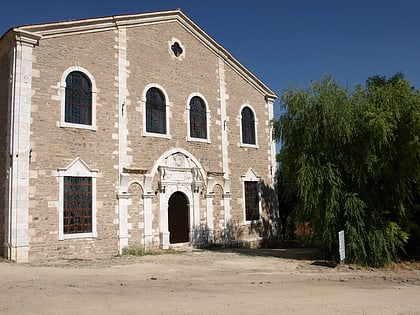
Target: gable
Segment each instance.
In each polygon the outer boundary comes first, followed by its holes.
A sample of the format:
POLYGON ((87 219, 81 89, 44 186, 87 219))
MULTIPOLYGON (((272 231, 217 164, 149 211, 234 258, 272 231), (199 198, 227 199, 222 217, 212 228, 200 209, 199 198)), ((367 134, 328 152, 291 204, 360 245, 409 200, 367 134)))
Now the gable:
POLYGON ((181 10, 174 10, 172 11, 166 11, 127 15, 122 15, 79 20, 23 26, 12 29, 10 32, 17 34, 24 34, 40 40, 57 37, 88 33, 101 32, 111 30, 116 30, 122 28, 130 28, 148 25, 156 25, 164 23, 177 23, 199 41, 213 53, 220 58, 246 81, 267 99, 273 101, 277 98, 276 94, 235 58, 223 47, 219 44, 190 19, 181 10))

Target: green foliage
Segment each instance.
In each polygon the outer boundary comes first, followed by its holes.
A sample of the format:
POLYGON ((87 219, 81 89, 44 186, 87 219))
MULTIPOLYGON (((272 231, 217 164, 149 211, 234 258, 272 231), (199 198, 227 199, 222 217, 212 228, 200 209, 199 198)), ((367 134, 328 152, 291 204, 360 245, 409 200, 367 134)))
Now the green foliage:
POLYGON ((170 251, 166 250, 165 252, 159 249, 146 249, 142 247, 132 245, 130 246, 125 246, 122 250, 122 254, 123 256, 128 255, 136 256, 155 255, 159 255, 165 253, 171 253, 174 251, 170 251))
POLYGON ((383 266, 395 259, 408 238, 407 229, 403 230, 405 219, 411 212, 414 195, 418 194, 420 178, 420 95, 399 73, 389 79, 379 76, 370 77, 364 86, 356 86, 353 91, 342 87, 328 76, 314 83, 306 90, 291 88, 286 89, 281 97, 283 115, 274 123, 276 140, 281 141, 282 147, 279 157, 280 173, 288 184, 284 188, 283 195, 295 195, 299 203, 297 216, 300 222, 311 222, 313 242, 323 246, 333 256, 337 257, 337 231, 344 229, 346 234, 347 257, 349 261, 372 266, 383 266))

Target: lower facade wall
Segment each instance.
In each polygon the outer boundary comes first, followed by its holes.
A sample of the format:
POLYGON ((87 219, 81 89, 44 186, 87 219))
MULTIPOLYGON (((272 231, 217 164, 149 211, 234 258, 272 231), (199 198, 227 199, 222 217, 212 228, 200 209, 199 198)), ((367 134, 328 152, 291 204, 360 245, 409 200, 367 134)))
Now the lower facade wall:
POLYGON ((135 167, 106 164, 107 159, 100 159, 100 164, 90 157, 65 158, 65 162, 51 164, 49 171, 42 162, 40 150, 32 159, 30 174, 29 194, 27 219, 28 225, 28 261, 35 261, 65 259, 90 259, 111 257, 123 253, 126 248, 148 249, 152 248, 169 249, 173 244, 187 242, 199 247, 218 245, 249 246, 258 246, 266 240, 277 236, 276 228, 277 224, 275 196, 272 186, 265 183, 263 177, 251 167, 245 166, 229 178, 222 172, 209 172, 191 152, 181 148, 174 148, 161 154, 152 167, 143 170, 135 167), (63 224, 63 179, 67 176, 93 176, 92 192, 96 212, 94 223, 96 230, 89 235, 64 234, 63 224), (244 193, 244 182, 249 180, 259 180, 259 201, 260 219, 250 222, 245 220, 244 193), (173 195, 182 196, 177 202, 173 201, 173 195))
POLYGON ((45 221, 49 221, 49 233, 44 232, 41 228, 37 229, 35 222, 41 219, 30 215, 31 237, 29 247, 29 261, 39 261, 65 259, 92 259, 105 258, 128 252, 134 249, 147 250, 152 248, 169 249, 173 244, 170 240, 170 223, 166 217, 169 207, 168 197, 175 192, 181 192, 186 195, 189 226, 188 230, 189 236, 187 241, 197 247, 224 245, 224 246, 259 247, 266 244, 266 240, 277 237, 276 224, 274 217, 275 209, 268 209, 267 195, 261 194, 263 198, 260 221, 244 225, 242 206, 230 201, 239 199, 224 192, 221 180, 217 181, 212 188, 205 193, 201 191, 194 193, 191 189, 191 185, 172 187, 168 185, 165 191, 159 188, 159 180, 155 180, 152 189, 153 196, 147 202, 147 192, 140 183, 144 183, 144 176, 131 176, 127 192, 126 219, 116 212, 124 211, 124 207, 118 208, 118 198, 110 195, 108 200, 99 200, 97 227, 97 237, 58 240, 58 223, 57 217, 47 219, 43 217, 45 221), (147 237, 147 224, 151 225, 151 236, 147 237), (106 215, 99 212, 108 212, 110 217, 105 220, 106 215), (165 233, 168 233, 168 239, 165 239, 165 233), (198 211, 198 219, 194 217, 198 211), (111 207, 116 211, 110 212, 111 207), (147 212, 152 213, 149 218, 147 212), (198 224, 193 224, 194 219, 198 224), (192 199, 198 198, 198 202, 192 199), (104 204, 108 205, 105 209, 104 204))

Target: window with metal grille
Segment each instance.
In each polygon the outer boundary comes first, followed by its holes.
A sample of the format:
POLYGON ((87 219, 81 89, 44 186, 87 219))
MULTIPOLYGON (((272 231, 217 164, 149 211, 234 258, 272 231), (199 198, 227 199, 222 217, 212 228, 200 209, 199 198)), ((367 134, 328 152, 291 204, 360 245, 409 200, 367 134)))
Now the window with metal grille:
POLYGON ((92 86, 90 81, 86 75, 81 72, 77 71, 72 71, 66 78, 65 103, 65 122, 78 124, 91 125, 92 123, 92 86))
POLYGON ((64 203, 63 224, 64 234, 83 233, 92 233, 92 177, 78 177, 64 176, 64 203))
POLYGON ((162 92, 157 88, 152 87, 147 91, 146 96, 146 131, 149 132, 162 134, 166 134, 166 105, 165 98, 162 92))
POLYGON ((244 107, 242 110, 241 115, 242 138, 242 143, 247 144, 251 144, 255 145, 256 143, 255 130, 255 119, 253 111, 248 107, 244 107))
POLYGON ((259 206, 258 182, 252 181, 246 181, 245 184, 245 211, 246 221, 251 221, 258 220, 260 219, 259 206))
POLYGON ((207 128, 206 107, 204 102, 199 96, 193 96, 190 101, 190 136, 194 138, 198 138, 205 139, 207 138, 207 128))

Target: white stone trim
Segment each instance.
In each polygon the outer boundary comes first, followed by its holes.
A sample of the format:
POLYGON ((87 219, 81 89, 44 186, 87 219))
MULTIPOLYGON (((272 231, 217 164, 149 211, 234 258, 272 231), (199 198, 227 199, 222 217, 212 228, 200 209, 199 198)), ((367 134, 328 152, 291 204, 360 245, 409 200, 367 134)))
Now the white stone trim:
POLYGON ((191 185, 186 185, 169 184, 166 188, 164 193, 161 193, 159 197, 159 226, 161 238, 161 244, 160 246, 164 249, 168 249, 170 244, 169 228, 168 215, 168 206, 169 200, 173 193, 178 192, 182 192, 185 196, 187 200, 188 211, 189 215, 189 242, 193 241, 195 227, 199 227, 199 212, 200 208, 195 199, 196 194, 192 192, 191 185))
POLYGON ((252 106, 250 104, 246 103, 241 106, 239 110, 239 117, 238 115, 240 130, 240 146, 243 147, 253 148, 257 148, 259 147, 258 142, 258 119, 256 113, 256 112, 252 106), (254 117, 255 139, 255 144, 251 144, 243 143, 242 130, 242 110, 246 107, 250 108, 253 113, 254 117))
POLYGON ((201 164, 197 158, 188 151, 182 148, 177 147, 169 150, 163 153, 156 161, 150 173, 150 174, 153 179, 160 165, 161 166, 162 165, 164 160, 165 160, 172 155, 176 153, 181 153, 191 160, 195 165, 198 170, 199 168, 200 174, 205 181, 206 177, 207 177, 203 169, 201 164))
POLYGON ((187 140, 189 141, 196 142, 200 142, 211 143, 210 130, 211 130, 210 125, 211 125, 210 121, 211 117, 210 116, 210 112, 207 100, 206 99, 202 94, 198 92, 195 92, 190 94, 187 100, 186 114, 187 126, 187 140), (191 99, 196 96, 202 99, 205 105, 206 109, 206 131, 207 135, 206 139, 200 138, 191 137, 190 132, 190 103, 191 99))
POLYGON ((229 152, 228 148, 229 144, 228 137, 228 131, 229 117, 226 110, 227 105, 227 101, 229 97, 226 90, 225 71, 224 63, 223 59, 219 58, 218 66, 219 82, 219 100, 220 104, 221 130, 222 136, 221 134, 222 152, 222 170, 224 174, 224 179, 229 179, 230 174, 229 165, 229 152))
POLYGON ((118 220, 119 224, 118 243, 119 254, 121 255, 123 251, 124 247, 128 247, 128 200, 131 196, 127 193, 128 194, 118 194, 118 220))
POLYGON ((117 36, 118 68, 118 75, 117 79, 118 89, 118 142, 118 169, 120 177, 118 192, 118 238, 119 236, 118 245, 119 254, 122 254, 123 248, 128 246, 128 199, 131 197, 128 193, 128 188, 130 184, 128 182, 129 177, 128 174, 123 174, 123 167, 129 164, 129 158, 127 154, 127 135, 128 131, 127 124, 127 107, 131 104, 127 98, 128 94, 127 83, 128 74, 127 69, 128 63, 126 54, 127 50, 127 41, 126 28, 121 29, 118 29, 117 36))
POLYGON ((182 61, 186 56, 186 51, 185 47, 180 40, 174 37, 171 37, 173 38, 169 41, 168 42, 168 50, 170 55, 173 60, 182 61), (178 43, 180 47, 183 51, 179 56, 177 56, 173 53, 172 49, 172 45, 176 43, 178 43))
POLYGON ((73 66, 68 68, 63 72, 60 83, 59 82, 60 90, 61 114, 60 119, 59 126, 62 127, 84 129, 93 130, 97 130, 96 121, 96 112, 97 92, 96 81, 93 76, 89 71, 82 67, 78 66, 73 66), (65 122, 65 108, 66 104, 65 101, 66 83, 66 79, 69 74, 75 71, 79 71, 86 75, 89 79, 91 83, 92 93, 92 102, 91 106, 92 114, 92 118, 91 125, 80 124, 72 123, 65 122))
POLYGON ((171 139, 170 130, 170 103, 168 95, 166 91, 162 86, 157 83, 149 83, 144 89, 142 95, 141 103, 141 107, 143 111, 143 136, 153 137, 157 137, 171 139), (155 133, 146 131, 146 121, 147 117, 146 112, 146 95, 148 90, 153 87, 157 88, 164 94, 166 105, 165 103, 166 109, 166 133, 164 134, 155 133))
POLYGON ((227 104, 229 97, 226 88, 225 66, 224 59, 219 58, 218 63, 219 85, 219 94, 221 125, 221 135, 222 157, 222 167, 224 183, 223 187, 225 195, 224 196, 224 208, 225 218, 224 225, 226 229, 230 223, 231 217, 230 189, 230 180, 229 157, 229 148, 228 131, 229 117, 226 110, 227 104))
POLYGON ((11 167, 10 167, 7 208, 5 215, 5 245, 6 255, 8 259, 18 262, 29 262, 29 166, 30 144, 31 110, 32 86, 32 58, 33 46, 39 38, 35 38, 32 34, 21 33, 16 34, 16 45, 13 52, 12 58, 12 66, 13 72, 11 78, 10 117, 10 129, 8 133, 10 137, 10 147, 11 167))
POLYGON ((128 99, 129 93, 127 86, 127 80, 129 76, 127 56, 127 41, 126 28, 118 29, 118 38, 117 36, 118 44, 118 77, 117 81, 118 87, 118 128, 119 150, 119 172, 121 175, 123 167, 130 164, 131 160, 127 153, 128 147, 127 141, 128 127, 128 117, 127 119, 128 108, 131 104, 130 100, 128 99))
POLYGON ((242 193, 242 197, 243 203, 242 201, 243 211, 243 224, 245 225, 253 223, 258 223, 262 222, 261 211, 262 207, 261 200, 261 186, 260 188, 261 181, 261 177, 256 174, 253 170, 252 168, 249 168, 247 172, 243 175, 241 177, 242 193), (259 211, 259 220, 246 220, 246 210, 245 189, 245 182, 258 182, 258 193, 259 201, 258 205, 259 211))
MULTIPOLYGON (((159 225, 160 247, 168 250, 170 243, 168 221, 168 203, 169 199, 174 192, 179 191, 185 194, 189 205, 189 225, 190 241, 195 241, 195 229, 200 227, 200 195, 202 192, 203 186, 206 181, 206 175, 199 161, 189 152, 180 148, 174 148, 161 155, 154 165, 150 173, 145 175, 145 183, 148 182, 148 185, 145 184, 146 194, 150 189, 151 179, 155 178, 159 175, 159 184, 162 185, 159 190, 159 225), (173 156, 179 156, 184 158, 178 164, 173 156)), ((147 207, 145 201, 144 208, 144 212, 149 211, 148 207, 152 205, 151 201, 147 207)))
POLYGON ((65 168, 57 169, 57 175, 59 182, 59 194, 58 198, 59 224, 58 239, 62 240, 80 238, 93 238, 97 237, 96 217, 97 205, 96 201, 97 197, 96 186, 96 179, 98 175, 98 170, 94 170, 89 168, 85 162, 79 158, 77 158, 65 168), (84 233, 64 234, 63 227, 64 198, 64 197, 64 176, 79 177, 92 177, 92 233, 84 233))
POLYGON ((270 127, 269 130, 269 139, 270 155, 269 159, 270 165, 269 176, 272 180, 273 185, 274 184, 277 170, 276 149, 276 143, 274 139, 273 138, 273 126, 272 122, 274 117, 274 110, 273 106, 275 99, 266 97, 266 105, 268 112, 268 122, 270 127))

